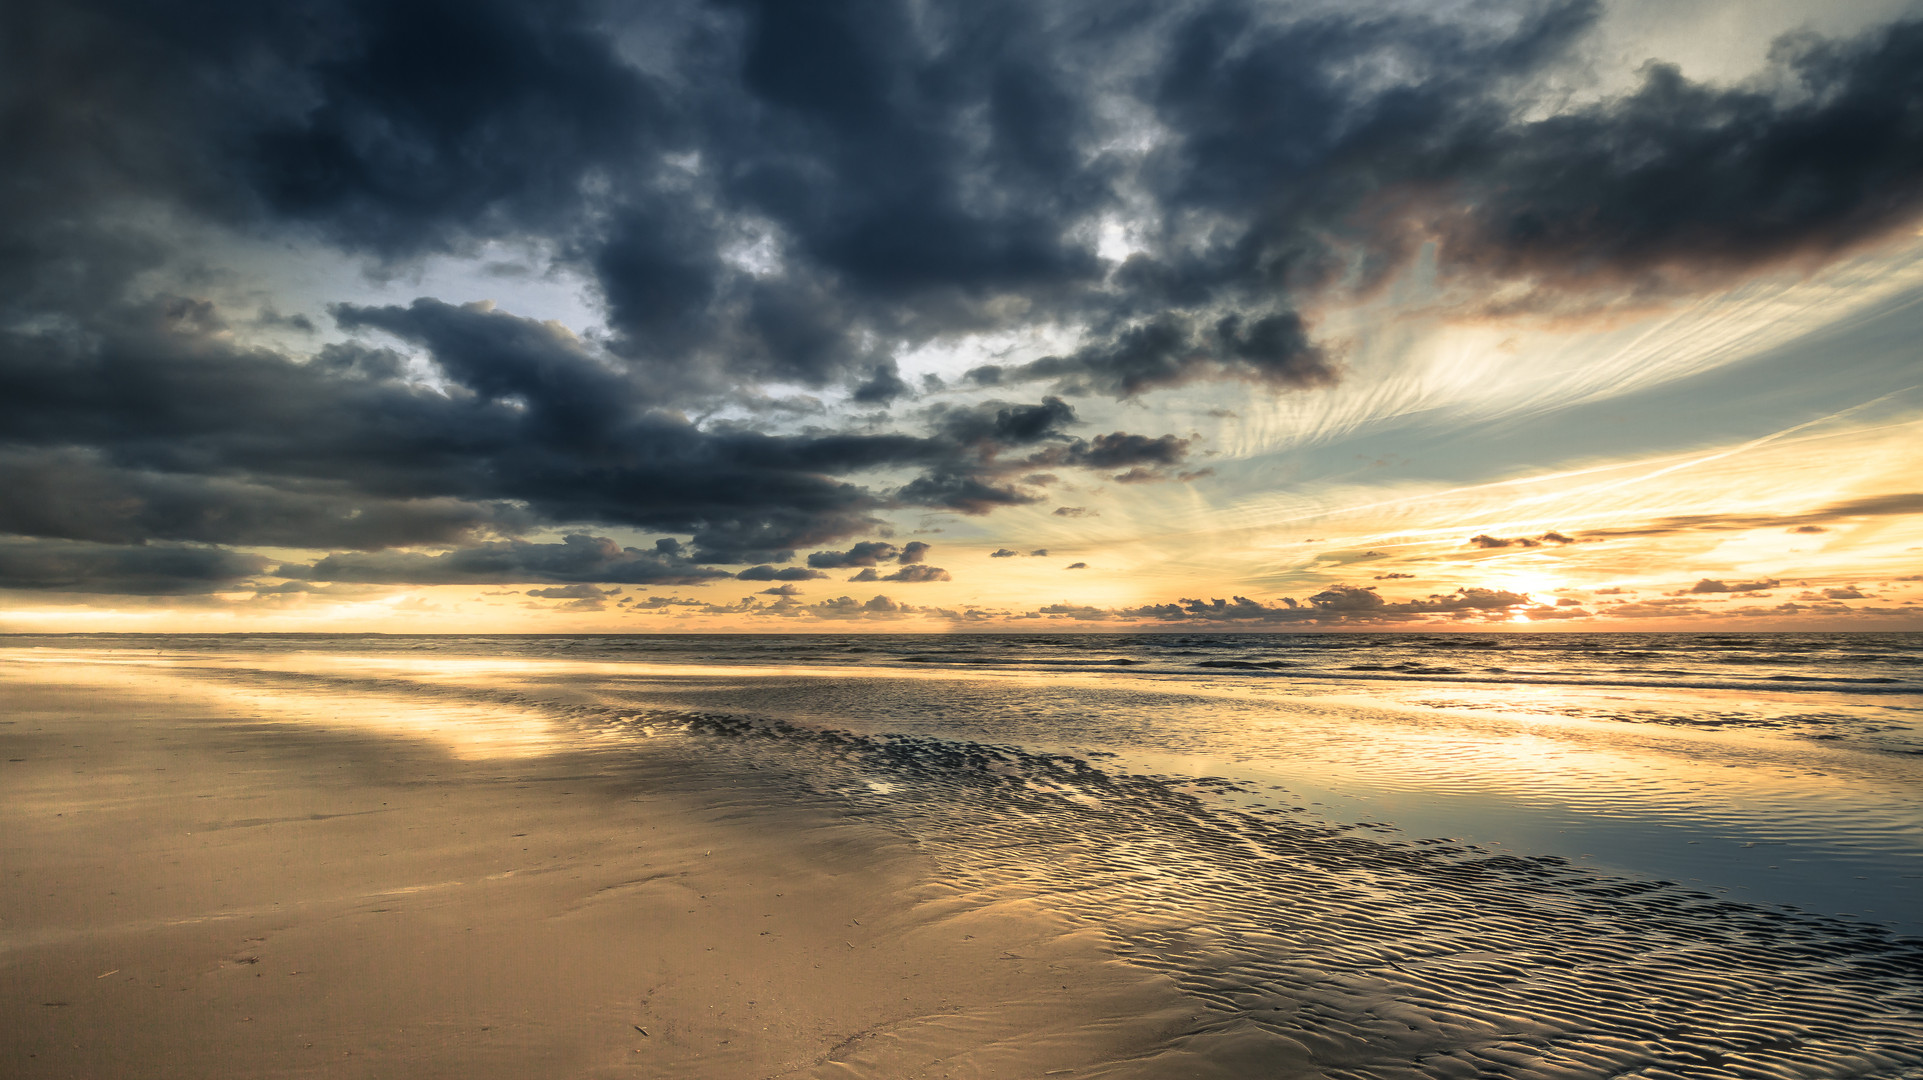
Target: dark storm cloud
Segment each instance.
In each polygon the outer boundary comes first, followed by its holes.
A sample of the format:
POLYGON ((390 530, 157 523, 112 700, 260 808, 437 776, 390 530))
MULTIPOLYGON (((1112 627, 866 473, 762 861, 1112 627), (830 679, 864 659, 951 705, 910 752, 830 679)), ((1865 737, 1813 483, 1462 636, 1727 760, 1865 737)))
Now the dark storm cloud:
POLYGON ((42 0, 10 7, 8 124, 16 227, 46 256, 73 221, 130 192, 228 222, 307 225, 347 247, 396 259, 494 238, 540 237, 601 284, 630 357, 691 356, 756 375, 821 384, 852 374, 887 395, 889 369, 857 337, 909 338, 1064 316, 1096 327, 1088 347, 1003 377, 1067 379, 1120 395, 1216 376, 1313 387, 1334 373, 1289 300, 1392 273, 1428 238, 1445 270, 1570 288, 1653 273, 1679 279, 1840 251, 1905 225, 1921 207, 1923 26, 1901 22, 1847 42, 1791 38, 1774 52, 1764 90, 1694 84, 1658 63, 1631 94, 1570 110, 1519 117, 1518 93, 1565 61, 1600 12, 1593 0, 1517 0, 1473 21, 1377 10, 1306 16, 1230 0, 1160 10, 1080 4, 725 3, 708 10, 571 3, 318 0, 262 7, 209 0, 143 5, 42 0), (1147 209, 1140 250, 1119 269, 1095 256, 1086 223, 1127 206, 1147 209), (1119 95, 1168 135, 1140 161, 1117 151, 1119 95))
POLYGON ((1025 459, 1026 466, 1071 466, 1102 470, 1135 466, 1156 466, 1177 464, 1183 461, 1193 440, 1166 435, 1155 438, 1115 431, 1086 441, 1077 439, 1062 446, 1048 448, 1025 459))
POLYGON ((653 551, 624 547, 609 538, 575 534, 550 544, 515 541, 492 542, 432 555, 408 552, 336 553, 309 565, 284 564, 274 571, 277 576, 313 581, 406 584, 487 584, 533 582, 614 582, 628 584, 696 584, 733 576, 724 571, 694 563, 683 555, 680 546, 670 539, 661 540, 653 551))
POLYGON ((852 394, 853 401, 865 404, 887 404, 909 392, 909 386, 900 376, 897 364, 891 360, 875 366, 869 378, 856 386, 852 394))
POLYGON ((375 549, 397 545, 457 543, 485 532, 518 532, 530 524, 528 513, 511 505, 443 497, 385 498, 356 492, 344 483, 307 479, 275 486, 243 477, 182 475, 114 465, 94 451, 51 449, 38 452, 0 450, 0 533, 124 544, 158 540, 279 546, 375 549))
MULTIPOLYGON (((24 534, 129 541, 146 538, 373 549, 519 533, 543 524, 600 523, 687 533, 710 562, 781 561, 796 548, 871 528, 875 512, 896 502, 975 509, 1035 499, 995 478, 1020 463, 999 460, 1004 449, 1044 442, 1076 452, 1085 444, 1058 431, 1074 414, 1059 400, 947 411, 934 435, 872 434, 773 436, 732 428, 703 429, 655 405, 667 390, 561 329, 488 308, 421 300, 405 307, 337 307, 334 315, 345 329, 382 332, 419 349, 443 382, 435 389, 404 378, 404 359, 387 348, 336 342, 307 363, 231 342, 218 312, 205 302, 165 299, 118 309, 87 341, 49 332, 15 335, 0 376, 0 428, 16 449, 0 450, 0 470, 16 481, 0 499, 0 526, 24 534), (889 468, 929 471, 891 495, 838 479, 837 474, 889 468)), ((1154 453, 1163 442, 1119 433, 1101 439, 1135 440, 1154 453)))
POLYGON ((151 595, 201 594, 235 588, 270 565, 269 560, 210 547, 156 544, 119 546, 56 540, 0 540, 0 588, 104 594, 151 595))
POLYGON ((939 406, 930 411, 931 422, 938 433, 959 444, 995 453, 1007 448, 1052 441, 1066 443, 1073 439, 1061 429, 1079 422, 1073 407, 1057 397, 1046 397, 1036 406, 993 401, 965 407, 939 406))
MULTIPOLYGON (((1133 397, 1212 378, 1304 391, 1335 380, 1340 357, 1302 313, 1387 280, 1430 243, 1441 280, 1477 305, 1562 310, 1699 287, 1779 264, 1814 265, 1910 227, 1923 207, 1923 23, 1894 23, 1851 41, 1785 40, 1753 86, 1701 86, 1658 63, 1629 95, 1566 109, 1541 92, 1598 16, 1588 0, 1518 0, 1470 21, 1392 10, 1308 15, 1232 0, 1163 7, 1079 3, 729 3, 628 6, 568 2, 21 0, 0 13, 0 460, 0 531, 52 541, 119 541, 127 567, 155 558, 140 540, 337 548, 342 573, 459 575, 539 528, 629 527, 691 536, 703 562, 771 563, 875 529, 884 510, 907 505, 979 513, 1042 500, 1036 463, 1111 470, 1127 481, 1162 478, 1188 447, 1174 436, 1073 436, 1072 393, 1133 397), (181 244, 214 229, 273 245, 328 245, 392 269, 499 240, 593 282, 610 318, 601 340, 472 304, 336 305, 333 332, 254 300, 235 318, 196 298, 181 244), (910 395, 896 358, 954 334, 1082 328, 1073 350, 970 373, 975 385, 1054 384, 1054 398, 920 412, 917 432, 776 434, 688 420, 726 402, 758 409, 781 387, 841 388, 882 408, 910 395), (1135 253, 1118 265, 1095 251, 1103 218, 1128 218, 1135 253), (247 344, 261 330, 310 338, 311 360, 247 344), (451 544, 449 555, 398 555, 392 546, 451 544)), ((1822 515, 1760 518, 1788 528, 1918 509, 1866 502, 1822 515)), ((1737 528, 1736 519, 1673 518, 1656 528, 1737 528)), ((72 580, 144 582, 111 569, 72 580)))
POLYGON ((1051 379, 1063 393, 1098 393, 1124 398, 1205 379, 1236 379, 1294 390, 1333 385, 1339 374, 1323 349, 1310 341, 1300 317, 1291 311, 1256 318, 1245 329, 1241 315, 1225 315, 1207 332, 1199 331, 1187 317, 1169 313, 1143 324, 1131 326, 1066 356, 1050 356, 1013 368, 983 367, 968 373, 979 384, 1051 379))
POLYGON ((16 490, 6 512, 14 527, 31 532, 106 536, 116 528, 222 542, 291 543, 303 520, 317 523, 306 544, 378 547, 445 540, 465 529, 523 530, 538 522, 601 522, 692 534, 710 560, 746 563, 868 528, 884 499, 830 475, 835 472, 934 461, 972 467, 950 443, 899 435, 766 436, 752 432, 701 430, 673 413, 649 410, 647 390, 545 325, 487 310, 422 301, 404 309, 341 309, 350 326, 378 326, 424 345, 449 383, 440 391, 399 379, 383 364, 337 363, 339 350, 310 364, 228 341, 208 304, 165 300, 104 313, 93 336, 79 339, 50 330, 12 333, 0 358, 0 431, 8 445, 6 467, 18 474, 51 477, 91 468, 89 485, 129 496, 113 507, 74 507, 57 483, 37 482, 16 490), (219 504, 225 491, 255 505, 235 512, 198 513, 184 503, 219 504))

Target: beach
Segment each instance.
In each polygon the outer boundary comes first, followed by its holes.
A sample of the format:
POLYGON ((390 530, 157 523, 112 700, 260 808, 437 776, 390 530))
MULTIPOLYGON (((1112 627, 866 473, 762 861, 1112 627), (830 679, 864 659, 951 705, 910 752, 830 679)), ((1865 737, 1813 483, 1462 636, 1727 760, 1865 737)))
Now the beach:
POLYGON ((7 680, 5 964, 6 1056, 11 1076, 808 1075, 828 1061, 865 1062, 879 1074, 916 1075, 917 1057, 988 1057, 1011 1032, 1062 1046, 1035 1048, 1039 1060, 1086 1063, 1090 1027, 1118 1010, 1134 1025, 1181 1004, 1160 980, 1118 975, 1093 942, 1039 909, 951 910, 910 847, 885 831, 834 818, 678 762, 590 752, 453 753, 432 743, 219 713, 163 678, 113 679, 62 665, 7 680))
MULTIPOLYGON (((129 640, 16 642, 0 660, 5 756, 0 986, 11 1076, 1176 1076, 1721 1075, 1906 1076, 1923 1063, 1923 948, 1900 932, 1913 841, 1900 824, 1915 757, 1752 732, 1707 734, 1578 718, 1500 738, 1472 709, 1396 729, 1382 695, 1358 703, 1353 684, 1253 706, 1236 686, 1065 673, 931 671, 921 666, 695 663, 695 649, 636 659, 596 652, 302 641, 254 644, 129 640), (1694 884, 1557 854, 1519 832, 1507 847, 1413 824, 1495 811, 1486 789, 1450 802, 1383 781, 1363 766, 1417 737, 1434 760, 1467 730, 1511 761, 1525 744, 1565 776, 1620 765, 1681 791, 1654 763, 1720 754, 1717 783, 1692 786, 1699 841, 1753 826, 1717 817, 1715 799, 1830 798, 1817 781, 1783 773, 1794 749, 1847 792, 1882 784, 1884 851, 1811 812, 1841 855, 1894 875, 1882 918, 1764 903, 1738 860, 1694 884), (1238 716, 1240 746, 1286 737, 1324 787, 1279 774, 1282 751, 1229 755, 1207 735, 1238 716), (1186 730, 1162 715, 1206 713, 1210 694, 1236 704, 1186 730), (1334 806, 1340 788, 1373 800, 1334 806), (1353 745, 1365 720, 1378 746, 1353 745)), ((1645 815, 1675 833, 1652 794, 1645 815)))

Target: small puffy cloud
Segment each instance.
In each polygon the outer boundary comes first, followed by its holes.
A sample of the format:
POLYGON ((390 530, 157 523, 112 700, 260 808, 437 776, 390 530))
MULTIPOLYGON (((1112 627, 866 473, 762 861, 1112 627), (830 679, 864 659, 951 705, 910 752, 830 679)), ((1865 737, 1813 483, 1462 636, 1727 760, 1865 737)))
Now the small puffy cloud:
POLYGON ((991 553, 989 557, 996 558, 1008 558, 1018 556, 1020 553, 1014 550, 1006 548, 1001 548, 991 553))
POLYGON ((839 621, 874 620, 893 620, 920 613, 940 613, 930 609, 919 609, 912 605, 895 601, 885 595, 876 595, 866 601, 859 601, 847 596, 843 596, 807 605, 799 605, 782 614, 810 615, 821 619, 839 621))
POLYGON ((1553 530, 1537 536, 1498 537, 1481 533, 1465 542, 1480 548, 1491 549, 1512 547, 1529 548, 1542 547, 1545 543, 1563 545, 1577 542, 1572 538, 1553 530))
POLYGON ((892 573, 885 575, 880 575, 875 568, 866 568, 847 580, 853 582, 866 582, 887 581, 911 583, 920 583, 951 580, 951 576, 945 569, 918 563, 904 566, 892 573))
POLYGON ((599 600, 607 596, 617 595, 622 591, 616 587, 604 590, 586 584, 548 587, 528 590, 525 595, 539 598, 581 600, 599 600))
POLYGON ((1052 604, 1037 609, 1039 614, 1048 617, 1063 617, 1087 621, 1100 621, 1115 618, 1115 613, 1088 605, 1052 604))
POLYGON ((651 596, 645 601, 636 603, 632 610, 660 611, 680 607, 703 607, 707 605, 705 601, 673 597, 651 596))
POLYGON ((1719 594, 1757 592, 1779 586, 1781 582, 1772 579, 1732 582, 1706 578, 1700 580, 1688 590, 1686 594, 1719 594))
POLYGON ((925 561, 926 554, 931 548, 930 544, 919 541, 911 541, 902 547, 898 560, 901 564, 913 564, 925 561))
POLYGON ((1854 586, 1835 588, 1826 588, 1822 591, 1824 597, 1831 600, 1863 599, 1869 598, 1854 586))
POLYGON ((895 560, 903 550, 886 541, 867 541, 858 543, 846 551, 818 551, 808 555, 807 562, 809 567, 821 569, 860 567, 873 567, 884 561, 895 560))
POLYGON ((882 578, 885 581, 894 581, 910 583, 918 583, 951 580, 951 575, 943 568, 918 563, 904 566, 899 570, 882 578))
POLYGON ((823 578, 828 576, 818 570, 802 567, 791 567, 777 568, 765 563, 742 570, 734 575, 735 579, 747 581, 797 581, 823 578))
POLYGON ((1077 507, 1063 506, 1055 509, 1052 513, 1056 516, 1068 518, 1078 518, 1088 515, 1089 511, 1083 507, 1077 507))
POLYGON ((1065 569, 1073 570, 1086 569, 1089 565, 1084 562, 1077 562, 1068 565, 1065 569))

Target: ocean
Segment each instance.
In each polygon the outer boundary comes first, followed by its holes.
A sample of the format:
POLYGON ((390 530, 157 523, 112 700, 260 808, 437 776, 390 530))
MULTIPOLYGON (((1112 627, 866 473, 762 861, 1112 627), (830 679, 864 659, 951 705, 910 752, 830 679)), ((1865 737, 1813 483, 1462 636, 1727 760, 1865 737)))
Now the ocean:
POLYGON ((1182 1044, 1199 1058, 1285 1057, 1315 1076, 1923 1076, 1923 634, 1463 634, 478 635, 17 635, 0 639, 0 654, 17 663, 86 661, 187 673, 271 719, 282 694, 324 692, 340 709, 302 718, 441 740, 456 753, 517 755, 582 744, 638 755, 682 755, 788 801, 891 831, 932 862, 954 904, 1033 904, 1096 933, 1117 962, 1165 975, 1196 1005, 1182 1044))

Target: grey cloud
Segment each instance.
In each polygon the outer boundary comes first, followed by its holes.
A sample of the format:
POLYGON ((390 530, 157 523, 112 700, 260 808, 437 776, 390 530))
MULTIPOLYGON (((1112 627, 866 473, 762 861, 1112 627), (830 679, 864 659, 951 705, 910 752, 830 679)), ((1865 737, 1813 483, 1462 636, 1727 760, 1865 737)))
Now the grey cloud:
POLYGON ((877 595, 864 602, 844 596, 804 606, 801 610, 818 618, 842 621, 882 619, 895 619, 914 614, 919 610, 915 606, 895 601, 884 595, 877 595))
POLYGON ((854 388, 851 398, 856 402, 866 404, 887 404, 909 393, 910 387, 900 376, 896 361, 888 360, 874 366, 869 378, 854 388))
POLYGON ((1588 531, 1584 538, 1639 537, 1665 535, 1694 530, 1727 531, 1767 528, 1788 528, 1798 532, 1821 532, 1830 527, 1853 519, 1923 514, 1923 493, 1903 492, 1844 500, 1807 511, 1791 514, 1710 514, 1669 516, 1640 525, 1588 531))
POLYGON ((392 498, 357 492, 348 484, 315 478, 269 483, 245 477, 184 475, 139 467, 121 467, 96 451, 52 448, 44 451, 0 451, 0 533, 123 544, 155 540, 292 547, 378 548, 465 541, 486 533, 517 533, 533 526, 529 513, 511 504, 440 496, 392 498))
POLYGON ((895 497, 907 505, 938 507, 972 515, 986 514, 1005 506, 1023 505, 1040 501, 1040 497, 1009 484, 969 474, 938 472, 920 477, 899 489, 895 497))
POLYGON ((949 572, 942 568, 923 564, 905 565, 893 573, 884 576, 881 580, 914 583, 952 580, 949 572))
POLYGON ((846 551, 817 551, 808 556, 808 565, 813 568, 872 567, 882 562, 895 560, 901 553, 901 549, 886 541, 867 541, 858 543, 846 551))
POLYGON ((153 595, 184 595, 217 592, 243 585, 248 578, 265 570, 271 563, 268 559, 214 547, 169 544, 111 545, 73 541, 12 539, 0 541, 0 588, 102 594, 153 595))
MULTIPOLYGON (((1550 92, 1600 14, 1590 0, 1496 4, 1497 17, 1459 18, 1428 8, 1309 12, 1231 0, 1175 5, 725 2, 710 6, 318 0, 273 4, 22 0, 6 9, 0 219, 0 434, 9 468, 35 479, 8 492, 0 531, 50 540, 205 541, 363 550, 360 573, 454 573, 452 557, 381 554, 388 547, 435 544, 485 552, 533 529, 642 529, 691 536, 703 562, 768 565, 875 530, 880 512, 909 505, 978 514, 1041 501, 1032 456, 1148 481, 1173 468, 1173 436, 1071 436, 1071 392, 1134 397, 1213 378, 1306 392, 1337 378, 1340 353, 1303 314, 1379 285, 1430 250, 1441 282, 1474 308, 1563 311, 1690 289, 1789 263, 1813 267, 1912 228, 1923 203, 1923 22, 1899 21, 1849 41, 1786 39, 1753 84, 1708 87, 1656 63, 1631 94, 1566 108, 1550 92), (247 343, 247 331, 305 331, 254 300, 237 319, 188 294, 183 241, 235 235, 362 256, 376 272, 518 243, 594 284, 611 324, 595 341, 501 311, 438 301, 332 308, 343 332, 397 337, 438 372, 434 387, 408 381, 399 351, 364 341, 321 341, 310 364, 247 343), (1055 398, 917 413, 913 433, 826 430, 787 436, 686 418, 804 388, 844 387, 876 406, 907 395, 897 358, 932 342, 1041 327, 1083 328, 1079 346, 969 373, 975 386, 1051 381, 1055 398), (1119 267, 1098 256, 1091 222, 1130 216, 1140 251, 1119 267), (1124 128, 1146 121, 1166 136, 1144 156, 1124 128), (1148 457, 1097 466, 1116 437, 1148 457)), ((1651 529, 1824 526, 1853 517, 1920 512, 1902 495, 1808 515, 1675 517, 1651 529)))
POLYGON ((1770 579, 1742 582, 1729 582, 1713 579, 1702 579, 1686 591, 1690 594, 1713 594, 1755 592, 1781 586, 1779 581, 1770 579))
POLYGON ((1533 548, 1548 543, 1560 545, 1575 543, 1575 540, 1559 532, 1551 531, 1536 537, 1497 537, 1481 533, 1465 542, 1483 549, 1511 547, 1533 548))
POLYGON ((1504 590, 1473 588, 1406 601, 1392 602, 1380 596, 1374 588, 1336 584, 1303 601, 1287 597, 1269 605, 1244 597, 1208 600, 1186 599, 1178 603, 1145 606, 1118 612, 1123 616, 1170 622, 1198 622, 1262 624, 1365 622, 1395 621, 1417 616, 1471 617, 1527 609, 1533 613, 1539 607, 1525 595, 1504 590))
POLYGON ((886 581, 914 583, 951 580, 951 575, 944 569, 923 564, 906 565, 894 572, 885 575, 879 574, 875 567, 865 568, 846 580, 852 582, 869 582, 886 581))
POLYGON ((653 551, 624 547, 605 537, 571 533, 559 543, 532 543, 518 540, 486 543, 433 555, 411 552, 335 553, 310 565, 286 564, 274 570, 277 576, 317 581, 407 584, 485 584, 534 582, 652 584, 696 584, 732 576, 724 571, 696 564, 681 554, 679 545, 670 540, 661 541, 653 551))
POLYGON ((796 581, 822 578, 827 576, 818 570, 804 567, 789 567, 779 568, 766 564, 762 564, 739 571, 734 575, 736 579, 748 581, 796 581))
POLYGON ((1186 317, 1169 313, 1143 324, 1127 327, 1106 340, 1086 346, 1067 356, 1050 356, 1013 368, 975 369, 976 382, 991 383, 1053 379, 1064 393, 1100 393, 1128 399, 1152 390, 1172 388, 1202 380, 1237 379, 1281 388, 1304 389, 1335 385, 1339 373, 1323 348, 1310 342, 1300 317, 1291 311, 1259 317, 1245 329, 1240 315, 1226 315, 1208 332, 1199 331, 1186 317))
POLYGON ((621 590, 617 588, 603 590, 591 585, 577 584, 527 590, 526 595, 539 598, 600 601, 606 597, 619 594, 621 590))

